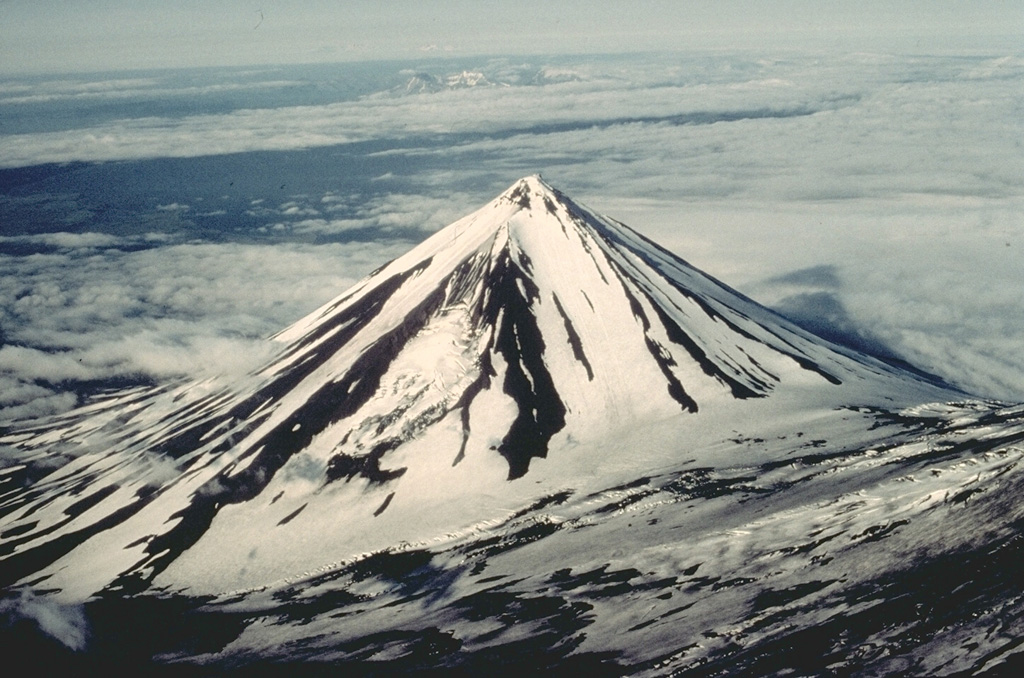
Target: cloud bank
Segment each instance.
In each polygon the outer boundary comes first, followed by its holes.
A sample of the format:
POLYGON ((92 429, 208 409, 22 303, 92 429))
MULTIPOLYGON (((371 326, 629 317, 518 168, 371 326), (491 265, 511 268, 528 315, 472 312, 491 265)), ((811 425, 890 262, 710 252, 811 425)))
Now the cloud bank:
MULTIPOLYGON (((136 251, 121 251, 104 240, 109 249, 97 250, 91 244, 54 253, 17 257, 0 255, 0 326, 4 339, 0 349, 0 423, 64 411, 78 403, 77 393, 90 385, 146 383, 179 377, 242 374, 260 365, 272 354, 268 336, 348 287, 379 264, 381 256, 396 255, 409 244, 360 243, 312 245, 177 244, 136 251)), ((92 243, 94 239, 55 234, 50 240, 92 243)))
POLYGON ((37 595, 28 589, 24 589, 19 593, 12 594, 0 599, 0 629, 9 629, 20 623, 29 623, 43 634, 57 641, 68 649, 77 652, 85 649, 88 641, 89 627, 82 605, 65 605, 37 595))
POLYGON ((172 375, 244 370, 265 355, 262 340, 431 232, 488 200, 518 177, 539 171, 576 198, 643 231, 688 260, 757 299, 809 322, 819 321, 878 350, 891 352, 983 396, 1024 400, 1024 295, 1020 295, 1024 202, 1024 117, 1024 57, 1012 54, 964 57, 899 57, 871 52, 829 57, 786 53, 563 58, 548 63, 490 59, 478 65, 490 81, 513 84, 398 96, 393 90, 329 104, 238 109, 218 114, 128 118, 74 129, 0 136, 0 161, 10 168, 44 162, 109 161, 111 169, 140 158, 303 150, 309 168, 339 172, 336 189, 305 190, 303 177, 269 174, 266 185, 289 190, 240 196, 231 234, 202 230, 203 220, 237 208, 198 200, 199 187, 186 183, 147 204, 134 233, 129 224, 104 232, 85 215, 54 225, 52 232, 0 237, 1 376, 7 417, 64 409, 74 397, 68 385, 103 379, 162 379, 172 375), (148 235, 158 217, 162 234, 148 235))

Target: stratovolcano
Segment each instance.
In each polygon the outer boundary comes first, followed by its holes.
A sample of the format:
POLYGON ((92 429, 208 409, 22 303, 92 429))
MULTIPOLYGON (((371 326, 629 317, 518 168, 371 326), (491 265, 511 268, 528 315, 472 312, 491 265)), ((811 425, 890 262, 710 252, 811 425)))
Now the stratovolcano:
POLYGON ((913 374, 818 339, 710 277, 615 220, 593 213, 533 176, 518 181, 489 204, 448 226, 273 338, 281 346, 274 360, 247 378, 233 383, 189 383, 113 396, 55 422, 49 430, 21 434, 15 441, 34 450, 60 447, 76 458, 15 502, 26 519, 12 527, 18 533, 6 566, 23 575, 19 561, 38 569, 38 553, 52 554, 47 573, 76 573, 65 564, 84 558, 90 578, 76 574, 58 587, 85 595, 112 585, 141 589, 180 569, 190 586, 212 578, 218 587, 290 575, 302 562, 315 564, 484 522, 536 494, 515 483, 544 457, 545 473, 532 484, 555 487, 586 478, 614 481, 620 468, 674 462, 679 450, 715 440, 737 423, 789 422, 845 406, 912 405, 950 395, 913 374), (655 439, 637 444, 629 459, 597 451, 618 438, 640 439, 637 430, 655 439), (215 578, 208 563, 244 557, 215 578))
MULTIPOLYGON (((944 404, 965 394, 878 359, 829 343, 768 310, 613 219, 595 214, 534 176, 522 179, 484 207, 443 229, 273 338, 276 357, 244 379, 180 383, 113 394, 42 425, 9 433, 0 442, 17 449, 21 461, 3 475, 0 583, 37 589, 61 604, 171 595, 271 611, 283 600, 341 597, 363 610, 362 580, 390 581, 392 564, 377 568, 383 555, 419 553, 409 574, 434 598, 427 608, 403 607, 402 623, 443 627, 487 645, 478 610, 463 613, 443 592, 500 580, 517 568, 526 588, 510 596, 543 594, 558 561, 605 571, 630 548, 640 560, 629 566, 633 598, 611 617, 568 624, 610 642, 615 617, 683 590, 679 573, 666 575, 664 557, 681 567, 679 539, 722 546, 716 527, 745 530, 762 520, 774 531, 747 542, 751 553, 813 553, 815 540, 800 530, 891 532, 853 503, 839 515, 826 508, 865 488, 892 487, 902 463, 939 442, 965 456, 983 439, 989 475, 1006 469, 1020 414, 978 403, 944 404), (616 517, 646 516, 643 530, 616 517), (507 574, 479 579, 499 561, 507 574), (794 528, 775 522, 794 510, 794 528), (866 461, 884 452, 888 467, 866 461)), ((800 567, 761 575, 722 553, 713 568, 715 581, 741 581, 755 597, 784 584, 807 585, 809 575, 800 567)), ((279 630, 247 627, 238 647, 279 636, 331 653, 329 640, 305 635, 284 612, 279 630)), ((656 650, 631 649, 635 661, 672 646, 665 624, 633 620, 635 635, 656 650)), ((560 590, 604 591, 604 575, 578 577, 569 564, 560 590)), ((945 468, 944 491, 962 492, 966 478, 945 468)), ((924 506, 939 488, 920 486, 905 495, 924 506)), ((382 634, 384 618, 367 613, 382 634)))

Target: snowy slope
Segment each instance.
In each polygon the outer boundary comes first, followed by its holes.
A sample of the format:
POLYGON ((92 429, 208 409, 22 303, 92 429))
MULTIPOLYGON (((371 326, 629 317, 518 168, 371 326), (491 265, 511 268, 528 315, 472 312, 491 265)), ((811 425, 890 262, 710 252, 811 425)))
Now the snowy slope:
MULTIPOLYGON (((812 336, 618 223, 576 204, 537 177, 527 177, 484 207, 447 227, 273 338, 280 350, 266 366, 238 382, 205 381, 115 394, 36 429, 8 433, 0 442, 13 448, 18 463, 0 471, 0 584, 44 589, 61 604, 159 591, 269 608, 301 581, 302 596, 319 597, 323 582, 348 581, 353 568, 378 554, 416 553, 417 568, 431 561, 466 596, 477 590, 462 566, 518 571, 528 583, 512 597, 541 586, 572 553, 576 567, 644 569, 624 555, 609 558, 599 545, 635 555, 645 567, 690 568, 677 553, 679 534, 687 533, 720 579, 753 567, 727 549, 763 555, 809 538, 802 531, 839 519, 845 532, 887 524, 857 512, 844 519, 830 509, 850 492, 884 487, 898 505, 923 506, 968 481, 944 470, 912 493, 899 494, 887 468, 906 456, 926 430, 981 445, 987 435, 1000 441, 999 455, 984 462, 991 475, 1016 463, 1019 415, 997 416, 981 404, 907 410, 963 397, 902 370, 812 336), (771 532, 727 548, 726 524, 748 536, 754 525, 769 525, 771 532), (639 531, 615 516, 640 510, 648 527, 639 531), (694 493, 688 484, 719 489, 694 493)), ((270 641, 296 643, 308 635, 303 624, 282 623, 281 628, 248 627, 236 651, 270 641)), ((611 611, 606 626, 589 630, 597 646, 618 647, 610 631, 622 622, 611 611)), ((640 598, 658 620, 661 593, 651 584, 640 598)), ((660 648, 653 621, 629 641, 660 648)))
POLYGON ((509 87, 504 83, 495 83, 488 79, 482 72, 465 70, 458 73, 454 73, 441 77, 424 72, 418 72, 413 74, 404 86, 399 86, 389 90, 390 94, 412 95, 434 93, 451 90, 465 89, 479 87, 494 87, 498 86, 509 87))
POLYGON ((709 431, 713 439, 736 418, 783 420, 848 404, 874 404, 897 397, 910 404, 946 395, 929 385, 877 362, 824 344, 657 247, 626 227, 580 207, 534 176, 521 180, 487 206, 449 226, 274 338, 283 345, 277 359, 242 384, 186 384, 155 395, 130 393, 85 411, 71 427, 23 436, 23 445, 42 450, 56 439, 72 439, 74 461, 45 479, 31 496, 15 498, 26 520, 13 559, 35 563, 34 552, 60 553, 51 570, 60 589, 83 596, 122 578, 120 585, 142 586, 170 568, 162 581, 201 590, 286 576, 309 563, 319 565, 401 541, 417 541, 495 518, 541 489, 514 482, 549 454, 559 462, 532 484, 562 483, 567 478, 608 477, 624 460, 599 458, 589 447, 620 431, 650 430, 655 421, 661 437, 636 453, 667 464, 677 457, 676 438, 695 444, 709 431))

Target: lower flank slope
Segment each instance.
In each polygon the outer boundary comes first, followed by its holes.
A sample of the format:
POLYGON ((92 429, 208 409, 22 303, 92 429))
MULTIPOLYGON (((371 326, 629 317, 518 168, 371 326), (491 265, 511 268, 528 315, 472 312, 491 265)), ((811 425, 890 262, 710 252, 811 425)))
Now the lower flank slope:
MULTIPOLYGON (((623 470, 620 483, 586 488, 569 482, 496 519, 428 541, 403 543, 302 571, 277 581, 205 595, 174 588, 133 595, 110 589, 77 606, 45 594, 11 594, 4 613, 37 605, 80 619, 90 638, 84 652, 72 653, 21 624, 19 649, 48 648, 44 660, 69 671, 111 667, 205 675, 343 672, 347 675, 395 675, 422 672, 465 674, 511 669, 552 674, 724 676, 733 675, 1014 675, 1024 632, 1024 601, 1017 580, 1024 556, 1021 540, 1024 442, 1024 409, 965 404, 894 412, 850 410, 834 422, 828 440, 799 429, 770 440, 739 435, 716 446, 733 460, 778 457, 773 461, 705 466, 692 459, 641 474, 623 470)), ((629 439, 607 442, 627 452, 629 439)))

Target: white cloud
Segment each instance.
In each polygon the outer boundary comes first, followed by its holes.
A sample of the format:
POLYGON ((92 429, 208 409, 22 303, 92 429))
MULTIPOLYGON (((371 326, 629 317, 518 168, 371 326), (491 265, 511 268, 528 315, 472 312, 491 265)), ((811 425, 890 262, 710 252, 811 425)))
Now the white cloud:
POLYGON ((779 276, 827 264, 835 274, 834 284, 805 284, 801 291, 828 291, 844 306, 854 324, 915 365, 943 376, 977 394, 1011 400, 1024 399, 1024 295, 1020 295, 1021 264, 1020 249, 1024 244, 1024 199, 948 198, 923 195, 880 201, 868 198, 833 201, 774 202, 746 200, 697 201, 622 201, 605 211, 643 230, 695 264, 765 304, 776 305, 798 290, 790 283, 778 281, 779 276))
POLYGON ((70 353, 48 353, 35 349, 17 346, 5 346, 0 349, 0 373, 16 373, 18 377, 33 380, 43 380, 51 382, 62 382, 72 380, 83 380, 95 378, 96 374, 92 365, 84 365, 70 353))
POLYGON ((121 120, 82 129, 0 136, 0 165, 15 166, 75 160, 92 161, 157 157, 184 157, 248 151, 301 149, 382 138, 400 138, 424 134, 489 133, 509 127, 518 128, 596 122, 625 117, 648 118, 734 110, 738 107, 791 107, 821 102, 834 86, 828 82, 801 80, 791 64, 773 64, 741 75, 738 83, 733 72, 728 80, 711 71, 708 80, 694 83, 670 58, 648 62, 631 60, 625 69, 620 65, 599 69, 589 64, 587 79, 529 87, 461 89, 401 98, 381 96, 324 105, 238 110, 224 114, 172 118, 150 117, 121 120), (787 78, 765 77, 763 70, 797 76, 788 80, 800 85, 783 85, 787 78))
POLYGON ((189 205, 177 203, 171 203, 169 204, 165 204, 157 205, 156 209, 159 211, 172 212, 182 212, 187 211, 191 208, 189 205))
POLYGON ((317 210, 309 207, 303 207, 293 202, 291 203, 287 203, 279 207, 280 213, 284 216, 317 216, 321 213, 317 210))
POLYGON ((10 236, 0 236, 0 243, 20 243, 40 244, 61 249, 106 248, 119 246, 126 241, 122 238, 108 234, 91 232, 79 233, 56 232, 32 235, 10 236))
POLYGON ((0 257, 0 325, 4 328, 6 345, 0 347, 0 382, 5 396, 0 400, 0 421, 66 410, 75 403, 75 396, 59 391, 76 383, 123 379, 160 379, 183 375, 240 374, 257 367, 268 358, 271 347, 265 338, 340 293, 382 262, 407 250, 408 243, 348 243, 344 244, 263 246, 235 244, 180 244, 139 251, 106 250, 101 253, 89 249, 25 257, 0 257))
MULTIPOLYGON (((1024 296, 1019 294, 1020 247, 1024 246, 1024 160, 1018 141, 1024 137, 1024 59, 995 54, 990 58, 895 57, 872 53, 829 58, 763 54, 746 57, 722 55, 563 61, 540 86, 464 90, 409 97, 375 97, 325 106, 254 110, 179 119, 142 119, 77 131, 0 138, 0 155, 9 163, 303 148, 352 140, 386 140, 390 149, 369 155, 378 187, 393 187, 392 194, 331 193, 270 202, 254 196, 249 213, 277 237, 323 241, 360 231, 415 237, 457 219, 522 175, 538 171, 576 198, 645 232, 700 267, 770 305, 792 293, 772 279, 814 266, 831 265, 839 285, 828 288, 856 324, 905 357, 982 394, 1024 399, 1024 296)), ((85 257, 78 248, 118 247, 116 242, 59 241, 48 235, 59 253, 6 259, 0 269, 0 319, 11 343, 65 353, 100 373, 166 374, 177 363, 185 371, 215 369, 237 339, 239 352, 344 289, 354 279, 409 246, 408 242, 308 246, 172 245, 148 251, 85 257)), ((502 60, 483 72, 514 74, 518 66, 502 60)), ((10 362, 14 383, 49 388, 16 371, 10 362)))
POLYGON ((154 78, 117 78, 100 80, 88 79, 65 79, 47 80, 31 83, 13 81, 0 83, 0 104, 46 103, 64 99, 120 97, 128 93, 137 93, 141 91, 151 91, 160 82, 154 78))
POLYGON ((448 147, 426 148, 418 151, 449 167, 443 180, 451 185, 470 180, 480 167, 505 169, 508 176, 543 170, 547 178, 592 206, 640 228, 697 265, 769 304, 783 298, 764 279, 821 264, 834 264, 843 284, 834 294, 862 329, 910 360, 979 394, 1010 399, 1024 398, 1024 295, 1020 295, 1020 249, 1024 240, 1024 156, 1020 152, 1024 121, 1017 112, 1024 103, 1024 62, 1017 58, 969 59, 895 59, 877 55, 858 55, 814 65, 796 63, 783 67, 785 77, 749 77, 729 85, 701 87, 708 94, 707 109, 752 113, 744 119, 640 122, 495 135, 448 147), (811 114, 787 116, 783 105, 776 115, 755 116, 759 102, 787 100, 765 95, 776 88, 811 114), (806 84, 836 83, 832 92, 806 84), (737 106, 724 90, 748 103, 737 106))
MULTIPOLYGON (((77 404, 77 398, 73 393, 64 392, 38 385, 32 380, 24 376, 13 377, 5 374, 0 368, 0 422, 37 418, 66 411, 77 404)), ((6 348, 0 348, 1 353, 6 348)))
MULTIPOLYGON (((365 199, 357 195, 343 197, 328 193, 319 200, 328 214, 343 212, 346 218, 328 219, 324 218, 308 219, 279 224, 284 228, 299 234, 335 235, 355 231, 363 231, 373 234, 374 238, 408 234, 414 237, 431 233, 456 220, 475 207, 470 196, 463 193, 451 193, 442 197, 402 193, 392 193, 365 199)), ((300 209, 293 212, 285 211, 281 215, 305 214, 306 210, 300 209)))
POLYGON ((110 80, 76 79, 51 80, 32 84, 18 82, 0 83, 0 105, 11 105, 98 102, 102 103, 138 99, 149 99, 173 97, 201 97, 232 92, 246 92, 289 88, 304 85, 302 81, 286 80, 264 80, 252 82, 241 82, 193 85, 168 86, 159 78, 119 78, 110 80))
POLYGON ((83 651, 88 643, 89 629, 83 607, 76 604, 64 604, 43 596, 38 596, 28 589, 23 589, 17 597, 10 595, 4 599, 0 599, 0 622, 5 628, 23 621, 30 621, 43 633, 58 641, 72 651, 83 651))

